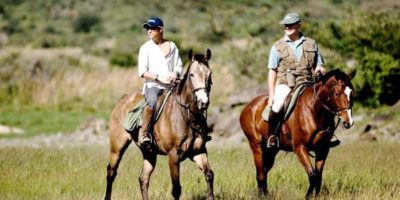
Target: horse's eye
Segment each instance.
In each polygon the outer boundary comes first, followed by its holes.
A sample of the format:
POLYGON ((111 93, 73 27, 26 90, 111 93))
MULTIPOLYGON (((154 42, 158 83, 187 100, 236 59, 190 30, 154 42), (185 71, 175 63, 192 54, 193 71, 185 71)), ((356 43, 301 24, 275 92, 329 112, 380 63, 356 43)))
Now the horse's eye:
POLYGON ((335 93, 335 94, 338 98, 339 94, 339 93, 335 93))
POLYGON ((192 73, 189 75, 192 77, 194 77, 194 74, 192 73))

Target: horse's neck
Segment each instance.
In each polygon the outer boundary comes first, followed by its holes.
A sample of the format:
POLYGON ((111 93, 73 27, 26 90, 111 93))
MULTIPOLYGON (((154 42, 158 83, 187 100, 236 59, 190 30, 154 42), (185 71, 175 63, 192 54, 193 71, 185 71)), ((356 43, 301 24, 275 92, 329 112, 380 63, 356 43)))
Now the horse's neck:
MULTIPOLYGON (((312 106, 314 108, 314 112, 316 116, 325 116, 324 119, 325 119, 332 114, 325 106, 330 106, 330 99, 329 88, 326 87, 326 84, 318 83, 320 84, 315 85, 315 88, 313 89, 312 106)), ((316 118, 321 119, 323 119, 324 118, 318 117, 316 118)))
POLYGON ((186 79, 184 83, 181 84, 183 84, 182 89, 177 95, 178 95, 180 100, 183 101, 180 103, 189 104, 193 101, 194 97, 193 96, 192 89, 189 83, 189 79, 186 79))

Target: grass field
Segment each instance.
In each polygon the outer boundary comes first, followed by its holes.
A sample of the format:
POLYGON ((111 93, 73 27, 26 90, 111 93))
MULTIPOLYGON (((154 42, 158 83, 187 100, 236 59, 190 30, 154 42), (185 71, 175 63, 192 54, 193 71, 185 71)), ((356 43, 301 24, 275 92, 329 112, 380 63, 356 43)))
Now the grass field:
MULTIPOLYGON (((44 148, 40 149, 14 148, 0 148, 0 199, 102 199, 105 191, 105 179, 108 151, 108 146, 91 146, 65 149, 44 148)), ((364 143, 358 142, 339 146, 332 150, 327 162, 323 177, 323 184, 320 199, 397 199, 400 195, 400 175, 398 154, 400 147, 397 143, 364 143)), ((220 147, 210 144, 209 153, 210 162, 215 174, 215 191, 216 199, 258 199, 257 194, 254 167, 250 151, 246 143, 234 146, 220 147)), ((302 199, 308 186, 308 178, 293 153, 278 153, 277 161, 269 177, 270 199, 302 199)), ((138 178, 141 170, 142 160, 139 151, 135 147, 128 150, 120 166, 119 173, 114 184, 113 199, 140 199, 140 193, 138 178)), ((193 163, 188 160, 182 163, 181 172, 182 199, 204 199, 207 190, 204 178, 202 174, 193 163)), ((171 199, 171 186, 166 157, 160 156, 150 183, 150 199, 171 199)))

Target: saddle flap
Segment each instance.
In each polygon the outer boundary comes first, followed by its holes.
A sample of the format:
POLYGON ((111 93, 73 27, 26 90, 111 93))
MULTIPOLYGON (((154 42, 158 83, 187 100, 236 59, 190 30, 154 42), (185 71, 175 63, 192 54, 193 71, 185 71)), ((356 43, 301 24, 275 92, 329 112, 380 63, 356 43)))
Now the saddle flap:
POLYGON ((308 86, 308 84, 304 83, 306 84, 300 84, 294 91, 290 92, 288 96, 286 97, 283 110, 284 116, 283 120, 285 121, 290 115, 292 111, 293 111, 298 98, 308 86))

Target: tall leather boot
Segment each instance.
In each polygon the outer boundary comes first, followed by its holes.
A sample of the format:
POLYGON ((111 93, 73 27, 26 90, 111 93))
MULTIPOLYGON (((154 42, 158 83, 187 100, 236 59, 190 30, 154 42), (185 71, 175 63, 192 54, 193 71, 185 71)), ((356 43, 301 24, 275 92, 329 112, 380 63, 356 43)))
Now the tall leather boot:
POLYGON ((268 132, 270 135, 267 141, 267 148, 279 148, 279 141, 278 132, 280 131, 277 131, 278 125, 280 121, 280 114, 275 112, 271 110, 269 115, 268 128, 268 132))
POLYGON ((148 106, 145 106, 144 110, 143 111, 143 117, 142 126, 140 130, 139 131, 138 141, 141 148, 145 147, 146 148, 151 147, 151 140, 149 134, 150 125, 154 111, 155 110, 148 106))

